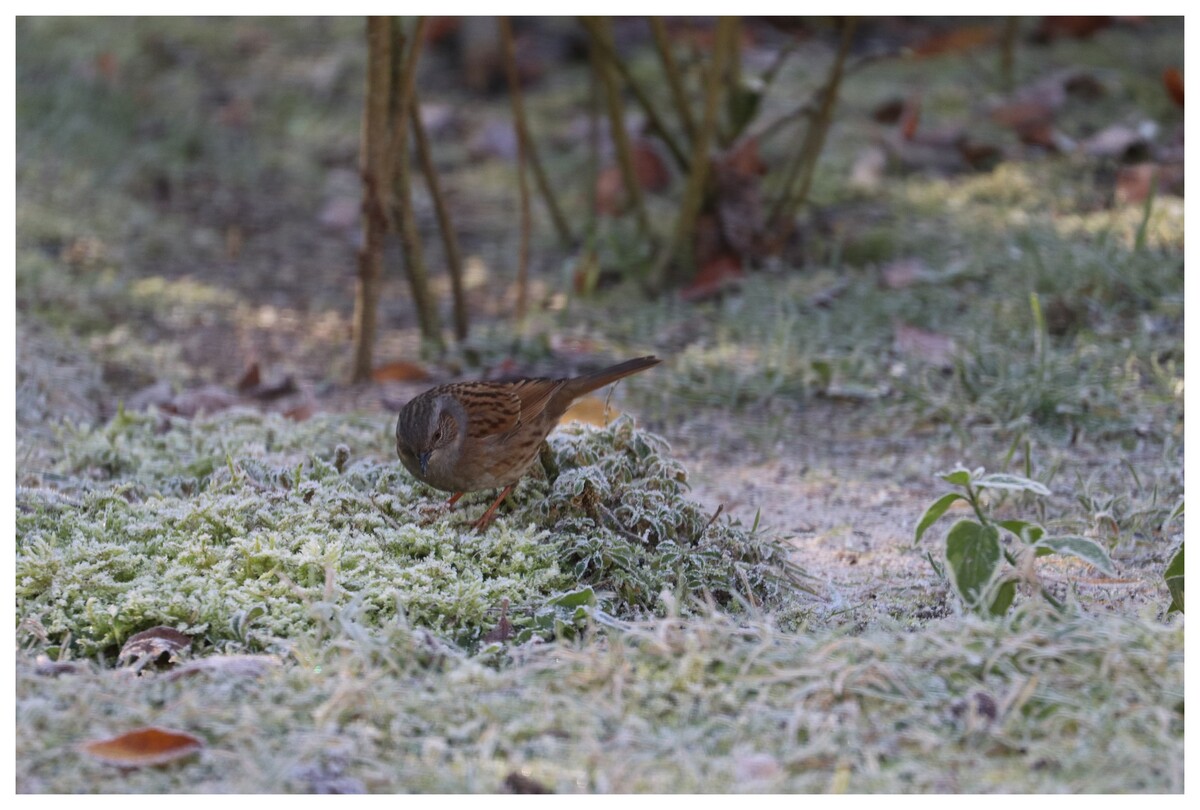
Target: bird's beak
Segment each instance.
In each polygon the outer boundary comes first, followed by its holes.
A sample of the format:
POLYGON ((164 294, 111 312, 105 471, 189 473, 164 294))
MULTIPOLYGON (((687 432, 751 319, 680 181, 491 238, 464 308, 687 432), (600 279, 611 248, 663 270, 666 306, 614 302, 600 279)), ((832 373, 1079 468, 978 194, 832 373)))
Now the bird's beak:
POLYGON ((421 472, 423 476, 427 474, 427 467, 430 456, 430 452, 421 453, 418 457, 418 461, 420 466, 421 472))

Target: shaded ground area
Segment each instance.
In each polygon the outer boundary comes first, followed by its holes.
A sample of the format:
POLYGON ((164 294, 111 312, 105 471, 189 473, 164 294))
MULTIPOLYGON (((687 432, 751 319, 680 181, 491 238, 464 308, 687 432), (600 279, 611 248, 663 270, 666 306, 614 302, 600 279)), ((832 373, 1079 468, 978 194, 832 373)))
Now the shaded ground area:
MULTIPOLYGON (((1183 617, 1167 617, 1163 569, 1182 536, 1183 374, 1183 190, 1128 201, 1117 184, 1128 158, 1029 147, 983 122, 960 57, 897 62, 849 80, 802 234, 804 261, 771 264, 713 301, 645 300, 627 285, 579 299, 545 222, 535 232, 535 315, 519 326, 506 319, 517 235, 506 100, 466 97, 433 76, 424 95, 467 254, 473 336, 442 359, 423 356, 400 272, 386 282, 378 358, 419 365, 428 378, 346 385, 357 224, 356 152, 362 69, 361 26, 355 21, 232 22, 23 20, 18 28, 18 590, 18 720, 19 791, 494 791, 515 773, 557 791, 1181 791, 1183 617), (565 374, 652 350, 665 364, 619 385, 611 404, 672 445, 661 457, 687 469, 689 533, 722 506, 721 538, 742 538, 752 525, 781 541, 805 588, 784 614, 728 603, 733 619, 684 600, 653 602, 660 620, 615 614, 634 599, 602 595, 610 624, 577 618, 549 598, 583 580, 563 563, 573 530, 558 520, 602 520, 543 480, 529 480, 486 542, 460 534, 487 498, 468 499, 465 513, 422 516, 435 493, 409 486, 387 439, 398 405, 436 381, 517 373, 565 374), (959 464, 1033 476, 1054 494, 995 498, 994 512, 1097 539, 1115 560, 1117 577, 1052 556, 1030 575, 1071 606, 1060 621, 1027 584, 1003 621, 970 618, 926 557, 943 559, 943 527, 913 546, 913 530, 927 504, 947 490, 935 474, 959 464), (981 172, 891 151, 873 188, 853 189, 865 153, 892 136, 869 121, 871 109, 910 90, 922 93, 922 128, 963 121, 1002 145, 1004 161, 981 172), (111 666, 116 643, 152 622, 185 626, 197 637, 195 654, 270 652, 288 663, 251 676, 135 677, 111 666), (203 756, 176 768, 123 773, 61 750, 151 722, 188 729, 209 741, 203 756), (181 569, 203 578, 208 554, 247 561, 239 597, 210 598, 188 615, 189 588, 144 594, 167 536, 181 569), (570 639, 473 648, 511 596, 513 618, 575 627, 570 639), (408 618, 392 592, 352 593, 376 542, 406 561, 408 618), (120 408, 213 412, 122 428, 120 408), (61 675, 35 657, 77 656, 88 637, 101 657, 61 675), (273 612, 248 635, 237 629, 251 609, 255 587, 273 612), (340 442, 361 466, 354 481, 330 471, 340 442), (279 396, 237 388, 252 363, 279 396), (468 559, 482 566, 477 589, 461 590, 468 559), (88 568, 81 536, 103 549, 88 568)), ((1162 154, 1182 135, 1182 116, 1161 90, 1162 69, 1182 61, 1182 25, 1166 20, 1019 52, 1018 79, 1029 85, 1063 70, 1085 72, 1104 89, 1098 100, 1071 102, 1055 125, 1080 143, 1114 122, 1155 125, 1149 148, 1162 154)), ((586 83, 577 64, 529 88, 531 112, 557 178, 578 173, 586 83)), ((829 58, 828 41, 805 42, 768 104, 786 111, 808 87, 805 67, 829 58)), ((587 189, 571 187, 567 201, 582 211, 587 189)), ((433 224, 427 199, 418 200, 423 227, 433 224)))

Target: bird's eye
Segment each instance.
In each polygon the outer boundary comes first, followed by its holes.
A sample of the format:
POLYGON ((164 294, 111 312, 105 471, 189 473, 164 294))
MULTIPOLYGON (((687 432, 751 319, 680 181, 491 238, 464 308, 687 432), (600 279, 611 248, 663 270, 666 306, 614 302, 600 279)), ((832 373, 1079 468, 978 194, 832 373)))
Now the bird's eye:
POLYGON ((433 440, 436 445, 441 442, 443 434, 442 430, 440 428, 433 434, 433 440))

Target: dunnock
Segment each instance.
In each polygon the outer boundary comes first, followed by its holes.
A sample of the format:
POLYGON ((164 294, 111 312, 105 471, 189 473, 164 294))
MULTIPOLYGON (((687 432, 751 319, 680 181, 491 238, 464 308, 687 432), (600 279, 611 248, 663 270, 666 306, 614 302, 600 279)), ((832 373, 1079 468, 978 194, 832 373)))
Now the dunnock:
POLYGON ((435 387, 415 397, 400 411, 396 431, 397 454, 407 470, 424 483, 453 494, 448 503, 452 505, 466 492, 503 487, 502 493, 475 524, 477 531, 487 526, 496 510, 538 456, 540 445, 575 399, 615 381, 658 364, 661 360, 649 356, 629 360, 593 373, 566 379, 528 378, 507 382, 460 382, 435 387))

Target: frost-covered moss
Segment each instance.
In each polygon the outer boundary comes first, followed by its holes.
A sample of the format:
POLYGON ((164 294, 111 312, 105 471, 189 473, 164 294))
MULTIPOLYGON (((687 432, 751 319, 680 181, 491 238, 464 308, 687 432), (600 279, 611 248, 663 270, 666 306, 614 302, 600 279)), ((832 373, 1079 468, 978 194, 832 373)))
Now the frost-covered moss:
POLYGON ((367 622, 388 623, 402 612, 407 620, 471 648, 499 622, 501 602, 508 600, 508 619, 518 633, 576 630, 588 620, 578 605, 592 601, 603 614, 632 619, 664 612, 663 592, 687 609, 690 594, 735 609, 744 603, 786 609, 797 589, 781 545, 725 521, 714 521, 686 498, 686 475, 663 441, 621 419, 605 430, 572 427, 553 436, 554 480, 532 476, 517 489, 512 510, 481 535, 469 527, 493 493, 475 493, 453 512, 438 507, 443 496, 417 483, 391 458, 389 428, 377 417, 323 417, 299 425, 271 415, 237 412, 209 420, 191 421, 123 413, 103 427, 67 438, 63 465, 54 487, 18 492, 16 587, 18 616, 52 647, 71 641, 84 654, 104 649, 151 625, 170 624, 217 648, 264 649, 313 633, 330 610, 349 605, 367 622))

